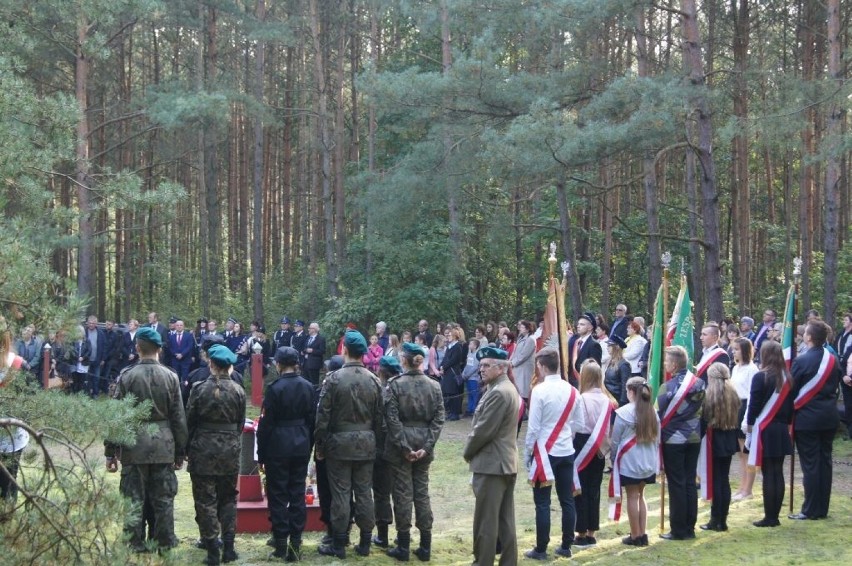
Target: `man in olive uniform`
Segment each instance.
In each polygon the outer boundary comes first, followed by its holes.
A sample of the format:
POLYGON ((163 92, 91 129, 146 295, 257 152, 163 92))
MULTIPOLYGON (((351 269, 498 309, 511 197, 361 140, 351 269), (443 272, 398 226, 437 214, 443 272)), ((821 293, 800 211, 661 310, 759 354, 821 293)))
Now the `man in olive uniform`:
POLYGON ((146 326, 136 331, 136 350, 139 355, 139 363, 124 370, 118 379, 114 398, 119 399, 132 395, 138 402, 151 401, 150 415, 137 434, 135 443, 131 446, 119 446, 107 443, 105 449, 108 472, 117 472, 119 459, 122 465, 119 491, 134 503, 134 509, 125 520, 124 529, 130 538, 130 544, 135 551, 144 551, 145 528, 141 510, 147 498, 154 515, 153 535, 161 548, 170 548, 178 544, 174 532, 174 499, 177 492, 176 470, 182 467, 187 439, 187 428, 177 375, 158 361, 158 354, 162 345, 160 333, 146 326))
POLYGON ((188 450, 189 460, 188 469, 191 479, 197 524, 208 555, 205 563, 209 565, 219 565, 218 537, 221 529, 223 545, 222 561, 226 563, 235 561, 238 557, 234 547, 236 522, 237 490, 242 431, 245 420, 246 400, 244 389, 230 378, 229 371, 238 359, 225 345, 213 345, 208 351, 210 373, 206 380, 197 384, 191 391, 186 412, 189 435, 188 450))
POLYGON ((479 367, 482 383, 488 387, 478 405, 472 420, 472 429, 468 436, 463 455, 473 474, 472 485, 475 496, 475 505, 473 529, 474 541, 474 566, 493 566, 499 536, 502 547, 499 564, 503 566, 514 566, 518 563, 513 494, 517 475, 518 455, 516 439, 518 416, 520 404, 518 391, 509 379, 507 373, 509 365, 505 351, 490 347, 479 349, 476 355, 480 363, 479 367))
POLYGON ((404 343, 401 354, 404 373, 390 379, 384 393, 387 436, 385 447, 385 458, 392 463, 394 476, 393 489, 394 514, 397 526, 397 547, 387 551, 388 555, 402 561, 409 561, 411 536, 410 532, 412 507, 415 512, 416 525, 420 533, 420 546, 413 553, 422 561, 429 561, 431 557, 431 540, 433 517, 429 496, 429 469, 434 457, 434 451, 445 420, 444 405, 441 388, 438 382, 424 375, 419 368, 428 353, 419 346, 412 343, 404 343))
MULTIPOLYGON (((389 546, 388 537, 389 526, 393 521, 393 514, 391 504, 391 493, 394 485, 392 465, 384 454, 386 431, 384 426, 377 438, 376 455, 373 472, 373 495, 377 534, 372 539, 372 544, 385 549, 389 546)), ((379 370, 377 375, 385 392, 389 379, 401 374, 403 370, 397 358, 393 356, 383 356, 379 362, 379 370)))
POLYGON ((367 342, 358 331, 348 331, 344 337, 344 364, 341 369, 327 376, 323 384, 318 405, 315 434, 317 459, 327 459, 327 471, 332 494, 331 513, 333 540, 331 545, 320 545, 319 554, 344 558, 350 512, 350 495, 354 491, 355 503, 355 520, 360 530, 360 540, 355 549, 360 556, 369 556, 372 530, 375 525, 372 492, 371 494, 373 466, 376 455, 376 437, 381 428, 382 394, 379 379, 365 368, 361 360, 367 349, 367 342))

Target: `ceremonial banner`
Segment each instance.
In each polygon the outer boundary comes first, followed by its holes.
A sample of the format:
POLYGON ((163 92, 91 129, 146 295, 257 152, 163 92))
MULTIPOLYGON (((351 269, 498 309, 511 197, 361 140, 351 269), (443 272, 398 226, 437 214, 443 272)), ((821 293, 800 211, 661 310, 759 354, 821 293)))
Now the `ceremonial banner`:
POLYGON ((694 356, 694 324, 692 316, 692 305, 689 293, 686 275, 681 275, 681 286, 672 319, 674 327, 670 327, 669 333, 672 338, 668 345, 677 346, 681 346, 685 348, 688 356, 687 363, 687 367, 691 366, 694 356))
POLYGON ((782 346, 783 355, 788 369, 790 369, 796 352, 795 345, 796 330, 795 319, 797 296, 795 284, 791 284, 788 293, 786 303, 783 325, 782 346))
POLYGON ((547 346, 556 349, 560 354, 561 374, 563 380, 567 380, 570 374, 567 343, 568 339, 567 326, 565 316, 565 284, 558 281, 555 277, 551 277, 548 290, 548 297, 543 320, 544 325, 539 344, 537 344, 537 350, 547 346))

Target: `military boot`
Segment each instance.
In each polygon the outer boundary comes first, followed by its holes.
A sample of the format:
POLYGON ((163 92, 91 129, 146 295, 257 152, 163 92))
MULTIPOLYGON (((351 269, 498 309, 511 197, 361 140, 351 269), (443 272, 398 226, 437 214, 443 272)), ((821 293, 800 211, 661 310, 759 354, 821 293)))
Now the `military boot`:
POLYGON ((218 566, 220 563, 220 558, 219 547, 215 538, 213 539, 205 539, 205 547, 207 551, 207 555, 203 563, 207 566, 218 566))
POLYGON ((318 549, 318 554, 326 556, 332 556, 341 559, 346 559, 345 545, 346 546, 347 535, 343 534, 344 535, 334 535, 333 540, 331 545, 320 545, 318 549))
POLYGON ((287 552, 288 546, 288 537, 282 538, 274 538, 274 546, 275 550, 269 556, 270 560, 278 558, 282 559, 286 559, 287 552))
POLYGON ((387 555, 397 560, 406 562, 409 561, 410 555, 410 532, 398 532, 397 539, 398 541, 397 546, 386 551, 387 555))
POLYGON ((420 561, 430 561, 431 555, 431 530, 420 530, 420 547, 414 551, 414 553, 420 561))
POLYGON ((333 543, 333 537, 331 525, 327 525, 325 533, 322 538, 320 544, 325 545, 331 546, 333 543))
POLYGON ((230 534, 223 537, 223 542, 222 563, 228 563, 236 561, 239 557, 235 550, 234 545, 234 535, 230 534))
POLYGON ((371 544, 372 532, 370 531, 361 531, 360 534, 359 544, 355 546, 355 550, 358 555, 366 557, 370 554, 370 548, 371 544))
POLYGON ((388 539, 388 531, 389 529, 387 524, 383 524, 379 523, 381 524, 377 524, 377 534, 372 537, 372 544, 376 545, 377 547, 386 548, 389 546, 388 539))

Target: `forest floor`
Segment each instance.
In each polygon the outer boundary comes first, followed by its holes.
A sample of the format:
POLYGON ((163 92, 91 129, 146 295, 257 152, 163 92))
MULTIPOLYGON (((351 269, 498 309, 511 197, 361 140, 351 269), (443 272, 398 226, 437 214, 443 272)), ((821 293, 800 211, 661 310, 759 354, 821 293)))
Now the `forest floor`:
MULTIPOLYGON (((745 560, 752 564, 839 564, 852 562, 852 549, 848 544, 848 520, 852 513, 852 443, 838 436, 835 442, 833 490, 830 517, 820 521, 792 521, 785 518, 789 508, 789 492, 785 497, 781 527, 760 530, 750 524, 762 516, 761 479, 756 479, 753 499, 732 504, 728 522, 730 530, 724 533, 696 531, 697 539, 690 541, 666 541, 659 538, 660 510, 660 486, 651 486, 645 491, 649 509, 648 530, 651 545, 644 548, 626 547, 619 542, 629 531, 626 515, 617 523, 606 520, 606 497, 602 498, 602 522, 597 547, 575 551, 573 561, 582 564, 672 564, 688 562, 695 564, 734 564, 745 560)), ((440 565, 466 565, 472 562, 472 522, 474 498, 469 485, 470 475, 461 455, 470 419, 445 424, 431 475, 431 494, 434 522, 432 563, 440 565)), ((206 552, 193 548, 199 534, 195 523, 189 476, 184 469, 178 473, 180 489, 176 501, 176 534, 182 543, 163 561, 155 555, 138 555, 138 564, 201 564, 206 552)), ((534 512, 531 490, 523 472, 516 485, 515 498, 520 563, 533 564, 537 562, 523 558, 523 552, 533 547, 535 539, 534 512)), ((236 545, 240 558, 236 564, 248 565, 281 562, 267 559, 271 549, 265 545, 268 534, 258 535, 238 535, 236 545)), ((303 563, 331 565, 343 562, 316 554, 321 533, 305 533, 303 563)), ((349 546, 346 564, 396 564, 375 546, 368 558, 359 558, 349 546)), ((567 559, 555 557, 553 542, 559 540, 559 510, 554 499, 549 563, 566 563, 567 559)), ((802 500, 801 472, 797 462, 794 509, 797 513, 802 500)), ((702 524, 709 519, 709 503, 701 501, 697 523, 702 524)), ((739 469, 734 461, 731 477, 733 492, 738 482, 739 469)), ((107 476, 117 489, 118 474, 107 476)), ((416 546, 418 536, 415 528, 412 532, 412 546, 416 546)), ((789 473, 789 459, 784 466, 789 473)))

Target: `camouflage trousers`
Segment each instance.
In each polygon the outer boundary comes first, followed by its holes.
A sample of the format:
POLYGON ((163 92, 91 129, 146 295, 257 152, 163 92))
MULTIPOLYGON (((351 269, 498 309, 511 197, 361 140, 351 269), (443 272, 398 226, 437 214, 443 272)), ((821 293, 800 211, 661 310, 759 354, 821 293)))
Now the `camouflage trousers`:
POLYGON ((195 510, 196 514, 195 518, 202 539, 216 539, 220 533, 220 525, 223 540, 233 540, 235 534, 237 501, 237 475, 212 475, 190 474, 195 510))
POLYGON ((391 495, 393 487, 393 469, 392 464, 379 456, 375 461, 373 471, 373 491, 375 518, 376 523, 380 525, 387 525, 393 523, 393 515, 391 505, 391 495))
POLYGON ((393 495, 394 515, 396 520, 398 532, 408 532, 411 528, 412 507, 413 506, 416 519, 415 524, 420 531, 431 531, 433 522, 433 518, 429 493, 429 470, 431 458, 412 463, 407 461, 393 464, 393 495))
POLYGON ((348 529, 350 517, 350 497, 354 496, 355 507, 354 512, 355 521, 361 531, 366 532, 372 531, 375 525, 375 519, 372 494, 372 479, 374 460, 362 461, 339 460, 328 458, 327 465, 327 472, 332 495, 331 508, 331 520, 333 533, 345 533, 348 529))
POLYGON ((153 514, 152 537, 160 547, 169 548, 177 546, 177 540, 174 534, 174 499, 177 493, 178 485, 173 464, 131 464, 121 466, 120 493, 129 499, 133 506, 124 523, 124 532, 129 538, 129 544, 135 549, 142 549, 145 544, 145 519, 142 515, 146 502, 153 514))

